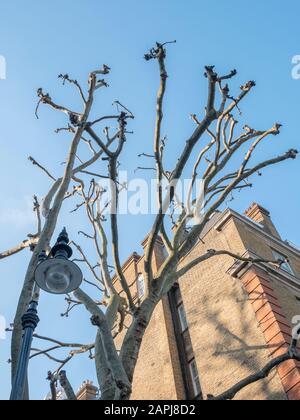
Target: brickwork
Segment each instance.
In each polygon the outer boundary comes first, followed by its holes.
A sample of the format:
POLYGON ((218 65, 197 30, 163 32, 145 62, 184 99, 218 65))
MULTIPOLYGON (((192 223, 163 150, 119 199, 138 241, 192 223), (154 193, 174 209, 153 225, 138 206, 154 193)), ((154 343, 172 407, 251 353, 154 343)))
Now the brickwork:
MULTIPOLYGON (((247 291, 258 322, 269 348, 270 356, 276 357, 287 352, 291 342, 291 326, 290 319, 281 304, 280 294, 277 292, 281 288, 276 280, 272 281, 267 274, 259 270, 252 270, 243 276, 242 280, 247 291)), ((300 400, 300 363, 295 361, 288 361, 278 367, 278 373, 285 391, 289 400, 300 400)))
POLYGON ((85 381, 80 388, 77 393, 77 399, 81 401, 88 401, 95 400, 97 397, 98 393, 98 389, 97 387, 93 385, 93 383, 89 381, 85 381))
MULTIPOLYGON (((136 399, 149 400, 153 399, 162 400, 177 400, 184 399, 184 392, 178 353, 176 345, 175 335, 168 302, 167 296, 157 306, 149 325, 144 336, 140 355, 135 372, 135 380, 133 386, 132 398, 136 399)), ((131 290, 135 303, 139 302, 137 286, 137 276, 144 273, 144 258, 134 253, 123 266, 123 271, 131 290)), ((158 241, 155 247, 153 261, 153 268, 155 273, 159 269, 165 258, 164 248, 162 243, 158 241)), ((117 348, 120 348, 126 329, 122 334, 117 337, 116 342, 117 348)), ((116 277, 115 284, 117 290, 121 290, 116 277)), ((125 319, 125 326, 130 326, 130 319, 125 319)), ((148 237, 142 243, 144 250, 147 244, 148 237)))
POLYGON ((136 367, 132 398, 144 400, 176 400, 184 399, 184 394, 180 368, 173 329, 171 323, 167 299, 164 299, 157 307, 152 318, 143 340, 140 356, 136 367))
MULTIPOLYGON (((252 205, 244 217, 230 210, 224 211, 216 220, 212 220, 203 237, 181 264, 185 264, 210 249, 226 249, 238 254, 251 253, 267 259, 275 259, 271 250, 275 250, 288 258, 295 274, 293 275, 271 265, 259 266, 243 265, 237 269, 233 258, 226 256, 214 257, 191 270, 180 281, 180 288, 186 312, 196 362, 204 395, 210 394, 218 395, 242 379, 262 368, 270 359, 286 351, 291 339, 292 318, 300 313, 300 303, 295 297, 300 295, 300 252, 280 239, 279 233, 273 224, 268 211, 257 205, 252 205)), ((157 307, 145 335, 136 369, 133 387, 133 399, 184 399, 185 395, 180 360, 176 344, 173 322, 167 297, 157 307)), ((278 370, 274 370, 269 378, 252 385, 238 394, 236 399, 260 400, 273 400, 300 399, 300 385, 299 364, 292 362, 286 362, 278 370)), ((124 274, 137 300, 136 280, 138 273, 144 273, 144 258, 134 254, 124 266, 124 274)), ((156 271, 165 258, 162 244, 158 243, 155 249, 154 263, 156 271)), ((146 245, 147 237, 142 245, 146 245)))
MULTIPOLYGON (((204 394, 218 395, 232 386, 236 383, 264 366, 270 358, 263 334, 258 327, 256 318, 246 291, 239 280, 226 273, 227 269, 233 264, 234 260, 228 256, 213 258, 196 267, 180 280, 180 284, 190 326, 192 340, 204 394)), ((220 232, 213 227, 203 239, 204 243, 200 242, 188 257, 186 262, 209 249, 225 249, 237 253, 243 254, 246 250, 235 221, 232 217, 226 224, 220 232)), ((237 399, 261 400, 268 399, 286 399, 281 382, 275 372, 266 380, 253 385, 237 395, 237 399)))
POLYGON ((280 239, 280 236, 270 217, 270 215, 269 211, 264 208, 256 203, 253 203, 250 208, 246 210, 245 215, 250 218, 254 221, 262 225, 264 230, 274 236, 280 239))

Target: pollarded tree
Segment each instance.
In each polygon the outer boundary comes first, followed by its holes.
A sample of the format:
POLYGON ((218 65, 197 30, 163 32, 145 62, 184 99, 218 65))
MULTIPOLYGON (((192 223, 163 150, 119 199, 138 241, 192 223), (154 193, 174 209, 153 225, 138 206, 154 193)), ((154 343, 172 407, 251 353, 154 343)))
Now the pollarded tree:
MULTIPOLYGON (((178 161, 172 171, 165 169, 164 157, 166 142, 162 135, 163 107, 168 77, 165 63, 166 57, 166 44, 158 44, 144 56, 147 61, 158 61, 160 82, 157 98, 153 154, 142 153, 142 156, 153 160, 156 173, 158 210, 151 229, 145 253, 145 298, 139 306, 135 303, 122 270, 119 253, 118 210, 120 192, 127 187, 118 181, 119 160, 129 134, 128 125, 135 117, 121 102, 116 102, 117 113, 110 115, 104 115, 92 121, 90 116, 95 95, 100 88, 108 87, 105 77, 111 71, 108 66, 90 73, 87 94, 78 82, 67 75, 59 75, 64 84, 69 82, 77 89, 83 104, 83 111, 77 112, 57 104, 50 95, 39 89, 37 113, 41 104, 66 114, 67 126, 56 131, 68 131, 72 136, 63 174, 57 178, 35 159, 30 157, 31 162, 44 172, 51 180, 52 184, 41 205, 35 196, 34 207, 37 217, 37 233, 29 236, 18 246, 0 254, 1 260, 29 247, 32 252, 17 308, 12 331, 11 357, 12 363, 12 379, 15 375, 22 335, 21 319, 31 300, 38 301, 40 292, 34 281, 34 274, 40 253, 48 250, 57 224, 58 217, 66 198, 80 198, 75 211, 85 211, 92 233, 80 232, 94 243, 98 261, 95 266, 80 245, 72 243, 78 250, 79 260, 89 268, 91 277, 87 282, 94 284, 98 293, 95 299, 80 288, 67 298, 68 305, 67 314, 77 305, 84 305, 91 315, 92 324, 97 328, 97 336, 92 344, 68 343, 37 335, 36 338, 50 342, 51 348, 41 351, 32 349, 32 358, 42 353, 54 361, 53 351, 63 348, 73 348, 68 356, 49 377, 53 399, 56 399, 56 384, 59 380, 69 399, 77 399, 63 369, 69 360, 80 353, 88 352, 94 360, 102 399, 113 399, 118 400, 130 398, 135 369, 143 337, 156 306, 164 296, 185 273, 208 259, 227 253, 235 259, 244 259, 225 250, 210 250, 184 266, 181 262, 194 246, 209 219, 234 191, 250 187, 249 179, 252 175, 259 174, 262 169, 296 157, 298 151, 292 150, 252 166, 252 158, 258 146, 270 136, 277 136, 280 132, 280 123, 270 128, 259 130, 245 126, 240 130, 236 118, 243 100, 254 88, 256 82, 250 81, 241 86, 239 96, 231 96, 228 83, 236 74, 235 70, 223 76, 218 75, 213 66, 207 66, 204 73, 208 83, 207 103, 202 117, 192 114, 195 129, 178 152, 178 161), (188 203, 179 202, 176 192, 176 187, 191 164, 193 165, 191 181, 188 193, 188 203), (155 272, 152 264, 155 244, 160 237, 168 254, 159 271, 155 272), (110 202, 102 206, 103 187, 95 181, 96 177, 109 179, 112 185, 110 202), (77 166, 78 148, 81 143, 86 143, 90 150, 90 158, 77 166), (131 321, 125 333, 120 351, 116 350, 114 338, 122 331, 125 317, 131 321), (239 166, 230 170, 233 162, 246 145, 247 151, 239 166), (202 178, 203 192, 192 199, 195 185, 198 178, 202 178), (119 283, 115 286, 110 268, 110 256, 114 263, 114 270, 119 283), (108 205, 116 211, 110 211, 108 219, 103 215, 108 205), (113 132, 106 124, 115 124, 117 130, 113 132), (194 163, 190 161, 197 150, 199 155, 194 163), (168 192, 164 192, 163 183, 168 185, 168 192), (98 133, 105 123, 104 134, 98 133), (107 175, 99 175, 107 167, 107 175), (169 216, 174 226, 170 230, 169 216)), ((298 336, 296 333, 288 353, 270 362, 263 370, 239 383, 215 399, 231 399, 244 387, 267 376, 274 367, 289 359, 300 359, 296 349, 298 336)), ((249 263, 256 260, 244 258, 249 263)), ((268 262, 279 265, 281 261, 268 262)))

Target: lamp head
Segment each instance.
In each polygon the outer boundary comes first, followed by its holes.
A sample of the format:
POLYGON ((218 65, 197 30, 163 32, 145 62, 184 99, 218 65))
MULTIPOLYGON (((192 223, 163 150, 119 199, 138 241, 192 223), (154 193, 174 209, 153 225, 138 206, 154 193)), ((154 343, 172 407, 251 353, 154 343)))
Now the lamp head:
POLYGON ((79 267, 73 262, 68 260, 72 255, 72 250, 68 244, 69 240, 65 227, 64 229, 59 236, 59 237, 55 246, 53 247, 49 258, 45 258, 45 253, 43 252, 42 254, 35 272, 35 281, 40 288, 45 291, 52 294, 67 294, 79 288, 79 287, 83 280, 83 276, 79 267))
POLYGON ((82 273, 79 267, 74 263, 68 260, 52 258, 50 258, 39 264, 35 272, 35 279, 38 286, 43 290, 49 293, 54 294, 67 294, 79 288, 80 284, 82 283, 83 277, 82 273))

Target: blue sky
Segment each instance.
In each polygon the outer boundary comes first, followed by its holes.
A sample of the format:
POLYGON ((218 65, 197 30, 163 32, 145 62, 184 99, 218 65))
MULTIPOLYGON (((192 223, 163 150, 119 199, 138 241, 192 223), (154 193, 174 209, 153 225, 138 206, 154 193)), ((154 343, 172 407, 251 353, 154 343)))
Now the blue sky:
MULTIPOLYGON (((192 112, 201 115, 205 103, 206 83, 203 77, 203 67, 213 63, 222 74, 235 67, 240 72, 232 84, 232 92, 237 92, 241 84, 253 78, 257 83, 255 90, 243 105, 244 117, 250 125, 259 129, 268 127, 279 121, 283 124, 282 134, 260 148, 256 160, 263 160, 293 148, 299 148, 299 124, 300 82, 291 77, 292 57, 300 53, 299 28, 300 3, 295 0, 284 3, 278 0, 253 1, 153 0, 112 0, 108 2, 100 0, 28 1, 17 0, 2 3, 0 22, 0 55, 5 57, 7 64, 7 80, 0 80, 0 169, 2 198, 0 205, 0 250, 14 245, 34 230, 30 199, 34 193, 42 197, 49 187, 49 181, 27 162, 30 154, 43 163, 56 175, 60 174, 69 142, 69 137, 54 135, 54 129, 65 124, 63 117, 47 109, 41 109, 39 121, 34 116, 37 88, 43 86, 58 101, 78 107, 73 90, 58 83, 57 74, 66 73, 84 82, 89 71, 107 63, 113 70, 109 77, 110 89, 100 93, 95 105, 98 115, 110 111, 112 101, 118 99, 131 109, 137 118, 129 125, 136 132, 128 141, 121 161, 122 167, 132 173, 138 164, 137 153, 151 152, 158 72, 154 62, 146 63, 142 56, 157 41, 178 40, 177 44, 168 48, 167 68, 170 76, 165 111, 164 134, 168 135, 170 148, 167 155, 167 163, 171 168, 193 126, 188 117, 192 112)), ((242 212, 255 200, 268 208, 283 237, 300 245, 298 216, 300 212, 299 186, 300 166, 298 160, 264 171, 264 176, 255 180, 255 188, 240 194, 229 205, 242 212)), ((89 315, 79 309, 70 320, 59 318, 64 306, 63 299, 43 295, 41 300, 39 332, 57 338, 93 342, 94 329, 89 325, 89 315)), ((29 255, 26 250, 23 254, 0 262, 0 277, 2 284, 0 299, 0 313, 11 323, 29 255)), ((121 217, 121 251, 123 259, 134 250, 140 251, 139 244, 148 231, 152 219, 146 216, 134 217, 121 217)), ((33 398, 42 398, 48 391, 46 372, 54 366, 43 358, 31 363, 32 394, 33 398)), ((0 341, 0 398, 7 398, 9 394, 9 339, 0 341)), ((75 388, 85 379, 94 379, 93 365, 84 355, 73 362, 69 369, 75 388)), ((81 215, 71 216, 66 207, 60 220, 60 227, 66 224, 73 238, 83 220, 81 215)))

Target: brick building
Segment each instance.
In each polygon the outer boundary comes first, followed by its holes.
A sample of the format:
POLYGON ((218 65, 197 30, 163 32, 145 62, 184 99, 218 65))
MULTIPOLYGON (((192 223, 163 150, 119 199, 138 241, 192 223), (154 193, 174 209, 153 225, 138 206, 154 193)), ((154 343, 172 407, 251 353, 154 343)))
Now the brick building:
MULTIPOLYGON (((224 249, 246 256, 257 256, 269 260, 288 258, 289 263, 283 264, 281 268, 271 264, 257 264, 241 263, 228 256, 215 257, 189 271, 157 307, 145 335, 135 374, 132 399, 171 399, 175 400, 198 399, 209 394, 218 395, 245 377, 263 367, 269 360, 285 352, 290 342, 293 316, 300 315, 300 250, 282 239, 272 221, 269 211, 254 203, 242 216, 231 209, 215 213, 208 224, 198 243, 186 258, 185 263, 210 249, 224 249)), ((280 366, 269 378, 252 385, 238 394, 236 399, 262 400, 300 400, 300 364, 290 361, 280 366)), ((143 275, 143 257, 134 253, 122 267, 136 301, 142 300, 144 292, 143 275)), ((154 259, 155 269, 159 268, 165 257, 165 252, 162 244, 157 242, 154 259)))
MULTIPOLYGON (((90 401, 97 400, 99 397, 99 392, 98 388, 94 385, 92 381, 86 380, 88 381, 84 381, 76 393, 76 396, 77 400, 82 401, 90 401)), ((56 399, 62 401, 67 400, 67 396, 62 388, 58 388, 57 390, 56 399)), ((52 400, 52 396, 50 391, 49 393, 45 398, 45 400, 52 400)))

